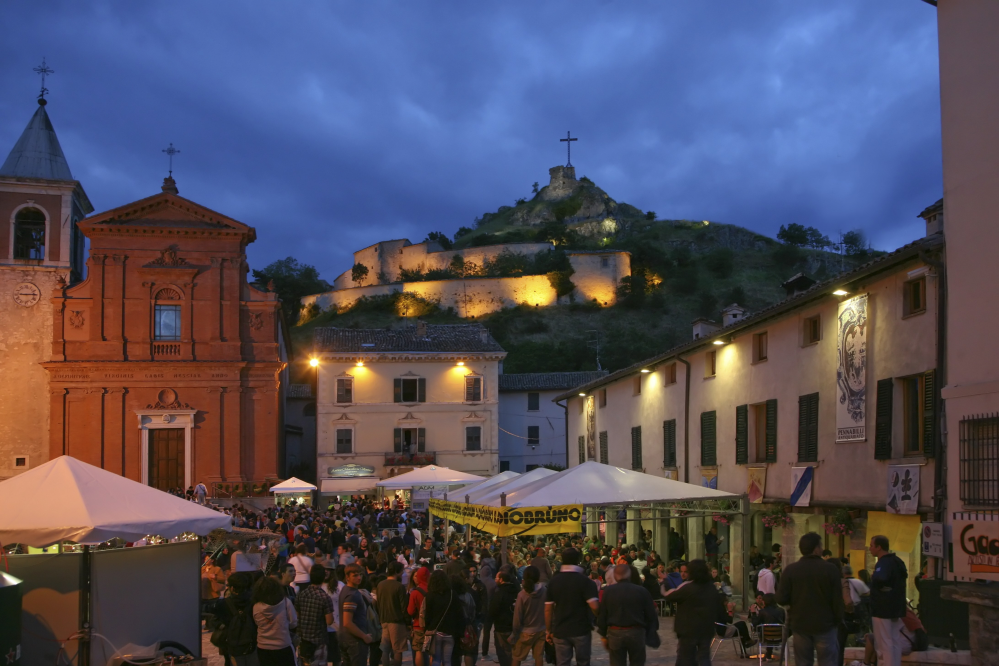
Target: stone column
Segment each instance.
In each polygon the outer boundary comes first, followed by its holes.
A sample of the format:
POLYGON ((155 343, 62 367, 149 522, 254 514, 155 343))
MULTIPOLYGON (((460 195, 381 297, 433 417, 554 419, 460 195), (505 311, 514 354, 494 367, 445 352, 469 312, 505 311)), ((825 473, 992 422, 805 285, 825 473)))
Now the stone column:
POLYGON ((782 547, 782 568, 800 559, 800 552, 798 546, 798 542, 803 535, 810 531, 808 526, 809 514, 797 513, 791 513, 790 516, 792 520, 783 530, 782 547))
POLYGON ((968 584, 959 584, 951 586, 943 586, 940 591, 941 598, 949 600, 967 603, 969 616, 969 639, 971 651, 971 662, 977 666, 999 666, 999 589, 993 586, 983 586, 968 584))
POLYGON ((599 538, 599 509, 591 507, 586 509, 587 520, 586 527, 586 536, 592 538, 599 538))
POLYGON ((626 539, 626 545, 632 545, 637 543, 641 526, 640 518, 641 510, 637 508, 627 508, 626 539))
MULTIPOLYGON (((745 553, 749 551, 745 539, 743 527, 749 516, 734 514, 728 530, 729 534, 728 553, 729 551, 730 570, 729 574, 732 584, 734 601, 740 599, 746 587, 746 577, 748 573, 744 565, 745 553)), ((720 548, 720 553, 724 548, 724 542, 720 548)))
POLYGON ((687 561, 698 559, 703 559, 705 551, 704 546, 704 516, 693 517, 687 518, 687 533, 686 537, 687 553, 687 561))

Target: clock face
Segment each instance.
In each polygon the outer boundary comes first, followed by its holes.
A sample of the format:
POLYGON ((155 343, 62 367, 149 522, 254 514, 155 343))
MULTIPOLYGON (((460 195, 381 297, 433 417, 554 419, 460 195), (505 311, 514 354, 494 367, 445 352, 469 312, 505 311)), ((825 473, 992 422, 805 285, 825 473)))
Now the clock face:
POLYGON ((19 305, 26 307, 31 307, 40 300, 41 293, 38 287, 32 283, 26 282, 17 285, 13 292, 13 300, 19 305))

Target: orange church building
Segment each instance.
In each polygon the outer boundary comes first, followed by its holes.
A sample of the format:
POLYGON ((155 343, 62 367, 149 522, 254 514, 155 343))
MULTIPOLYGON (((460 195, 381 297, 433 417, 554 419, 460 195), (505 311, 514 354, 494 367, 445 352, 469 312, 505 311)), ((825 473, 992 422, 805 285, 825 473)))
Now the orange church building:
POLYGON ((179 196, 173 178, 166 178, 161 193, 81 220, 78 228, 91 241, 85 281, 70 286, 63 279, 52 297, 53 334, 51 360, 44 364, 50 380, 50 457, 66 454, 160 489, 185 488, 201 481, 256 484, 278 478, 282 436, 280 378, 287 357, 276 294, 257 289, 247 281, 246 246, 255 240, 255 229, 179 196))

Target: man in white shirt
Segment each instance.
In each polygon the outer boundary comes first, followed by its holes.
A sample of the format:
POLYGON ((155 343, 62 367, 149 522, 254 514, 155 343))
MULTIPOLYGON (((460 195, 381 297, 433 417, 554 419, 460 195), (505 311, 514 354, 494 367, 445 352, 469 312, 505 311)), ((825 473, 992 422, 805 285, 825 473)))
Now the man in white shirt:
POLYGON ((203 482, 199 482, 195 488, 194 491, 198 504, 206 505, 207 487, 203 482))
POLYGON ((775 594, 775 577, 772 569, 776 560, 771 555, 764 557, 764 567, 758 572, 757 589, 760 594, 775 594))

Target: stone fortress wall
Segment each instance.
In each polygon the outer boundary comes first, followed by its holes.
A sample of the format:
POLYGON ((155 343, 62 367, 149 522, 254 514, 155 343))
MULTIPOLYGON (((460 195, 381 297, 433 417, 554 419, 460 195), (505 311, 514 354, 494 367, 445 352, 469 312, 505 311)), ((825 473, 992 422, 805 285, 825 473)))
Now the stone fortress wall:
MULTIPOLYGON (((338 277, 332 291, 303 297, 302 302, 305 307, 315 302, 321 310, 345 309, 361 298, 400 293, 411 293, 427 300, 438 302, 441 307, 452 307, 461 317, 474 317, 525 303, 538 307, 554 305, 559 301, 546 275, 494 278, 475 278, 353 286, 348 272, 338 277)), ((621 279, 631 274, 630 254, 622 251, 567 252, 574 273, 571 278, 576 287, 573 297, 578 301, 589 301, 595 299, 603 305, 614 305, 621 279)), ((498 255, 503 251, 536 253, 551 248, 548 243, 521 243, 456 250, 427 252, 425 261, 442 262, 432 264, 431 268, 445 268, 455 254, 461 254, 466 261, 473 261, 480 265, 483 258, 498 255)), ((395 250, 428 245, 403 245, 405 239, 380 243, 355 253, 355 263, 363 263, 371 269, 373 262, 358 261, 359 257, 385 256, 395 250), (379 248, 379 253, 371 252, 372 248, 379 248)), ((416 268, 414 264, 402 263, 404 268, 416 268)))

